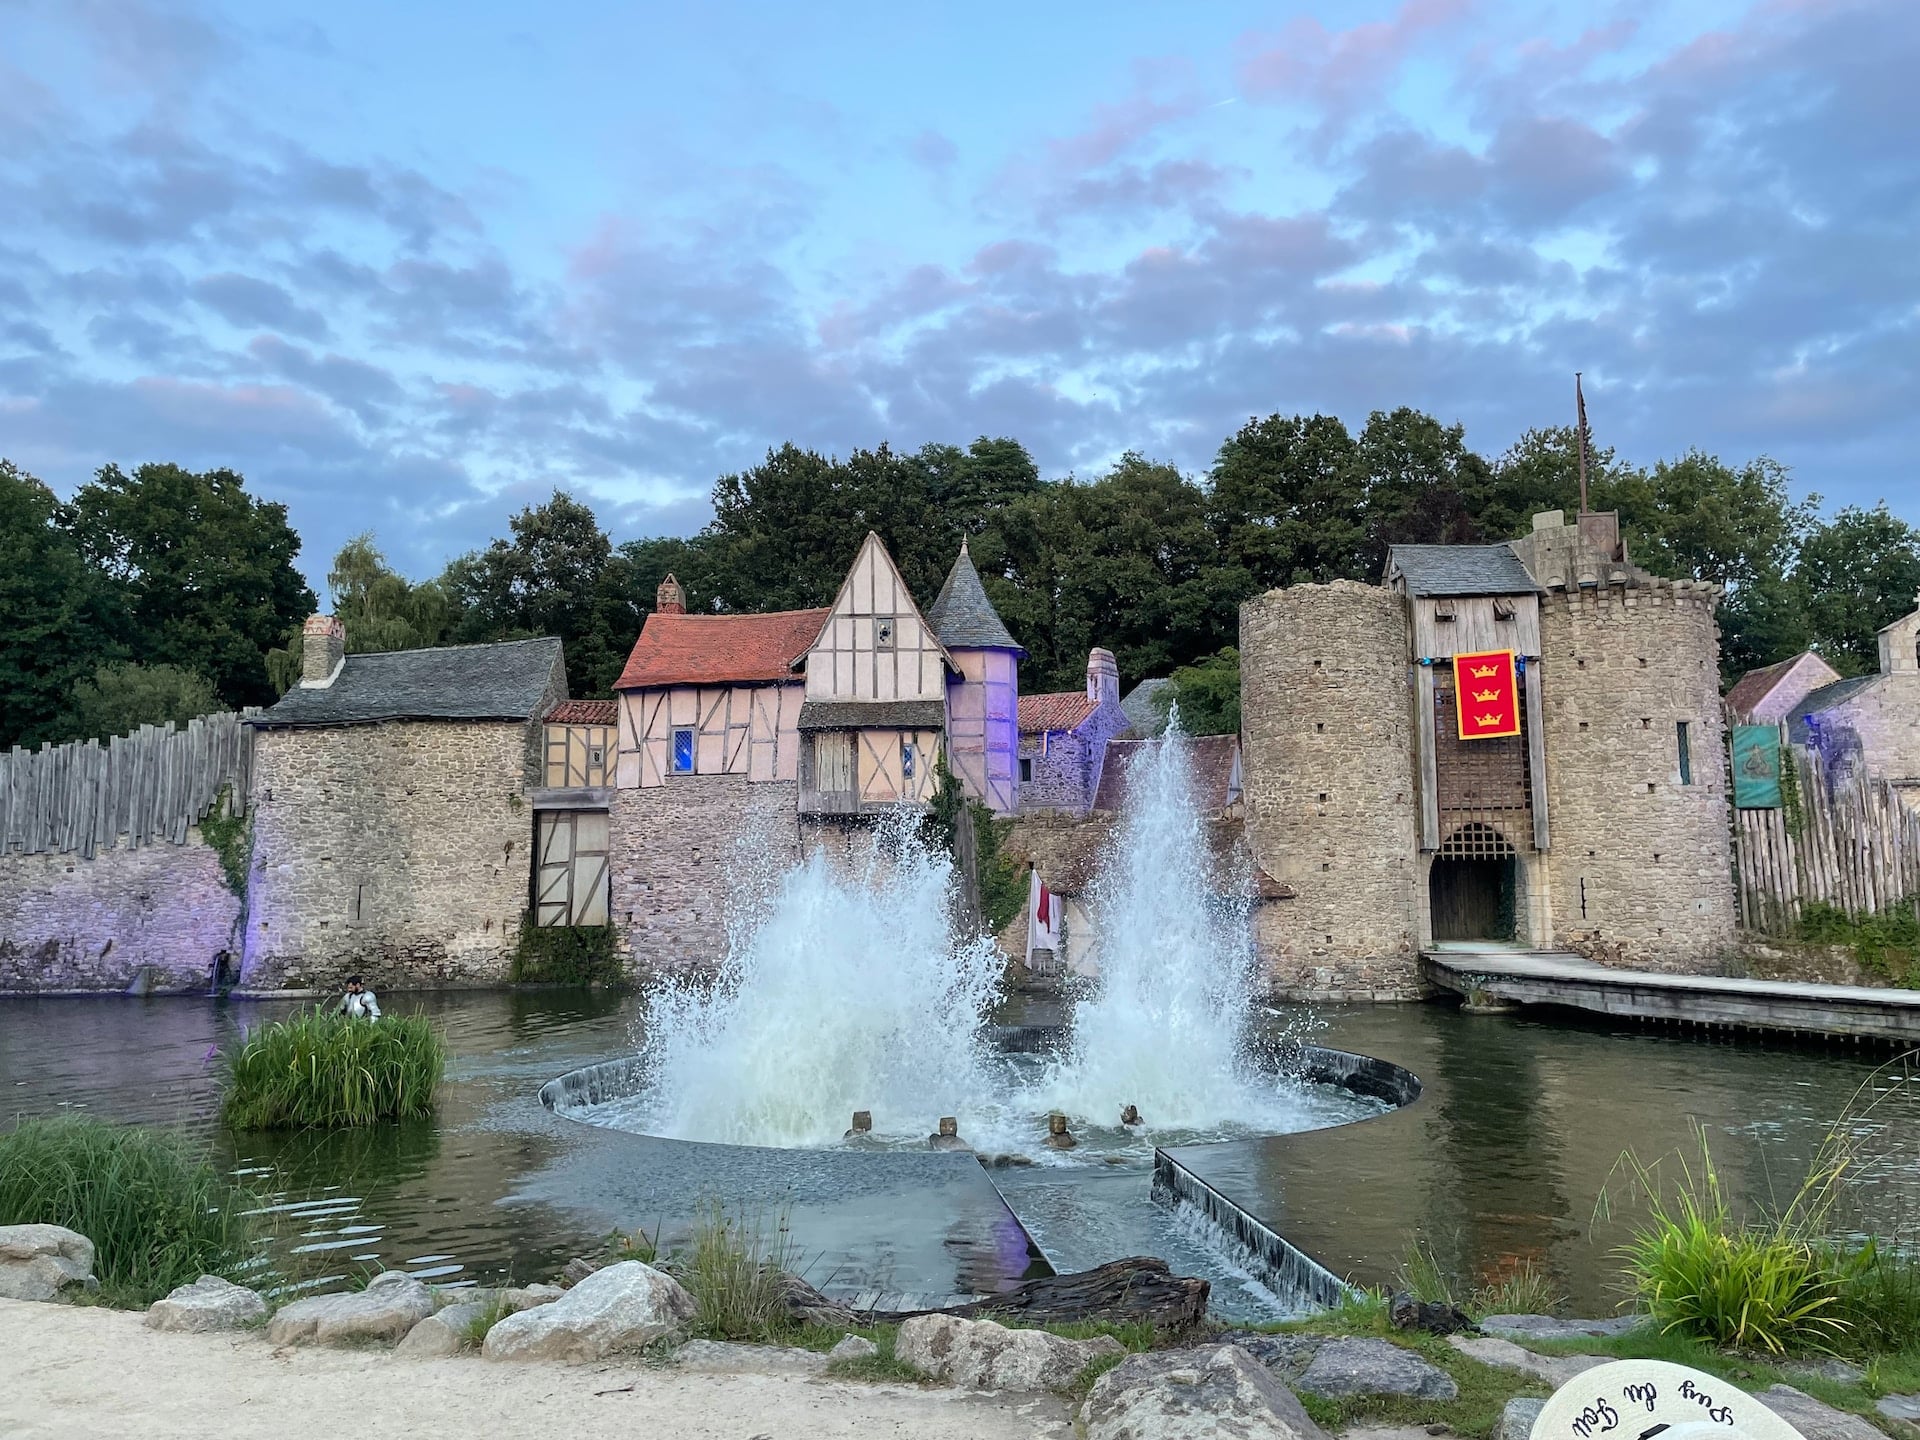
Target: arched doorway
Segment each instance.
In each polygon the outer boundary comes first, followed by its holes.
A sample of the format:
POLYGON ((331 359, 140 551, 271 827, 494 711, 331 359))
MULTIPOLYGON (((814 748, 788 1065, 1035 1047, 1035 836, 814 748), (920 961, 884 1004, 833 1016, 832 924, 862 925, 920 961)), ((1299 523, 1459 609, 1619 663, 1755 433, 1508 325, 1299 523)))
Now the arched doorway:
POLYGON ((1432 863, 1429 878, 1432 937, 1435 942, 1475 940, 1511 941, 1516 933, 1517 859, 1513 846, 1495 828, 1482 822, 1471 822, 1450 833, 1432 863))

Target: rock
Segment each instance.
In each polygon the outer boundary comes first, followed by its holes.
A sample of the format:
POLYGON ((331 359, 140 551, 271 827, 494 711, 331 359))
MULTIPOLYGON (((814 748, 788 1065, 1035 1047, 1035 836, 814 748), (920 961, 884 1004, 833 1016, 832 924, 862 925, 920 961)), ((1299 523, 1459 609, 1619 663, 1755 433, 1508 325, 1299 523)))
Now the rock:
POLYGON ((266 1321, 269 1306, 259 1293, 215 1276, 203 1275, 197 1281, 176 1288, 163 1299, 153 1303, 146 1312, 145 1322, 148 1327, 164 1331, 222 1331, 246 1328, 266 1321))
POLYGON ((453 1287, 429 1286, 436 1311, 459 1305, 484 1305, 492 1303, 505 1292, 495 1287, 453 1287))
POLYGON ((1327 1440, 1293 1394, 1247 1352, 1235 1346, 1223 1345, 1201 1349, 1132 1355, 1104 1375, 1094 1385, 1079 1415, 1087 1440, 1211 1440, 1229 1435, 1237 1440, 1327 1440))
POLYGON ((490 1299, 447 1306, 416 1324, 395 1349, 396 1356, 413 1359, 442 1358, 456 1354, 468 1346, 471 1328, 494 1307, 490 1299))
POLYGON ((1549 1315, 1489 1315, 1480 1321, 1479 1327, 1483 1332, 1524 1340, 1559 1340, 1615 1336, 1631 1330, 1641 1322, 1642 1316, 1632 1315, 1590 1320, 1584 1319, 1563 1320, 1549 1315))
POLYGON ((1458 1389, 1451 1377, 1419 1356, 1383 1339, 1336 1337, 1323 1342, 1297 1383, 1297 1388, 1322 1397, 1389 1394, 1450 1401, 1458 1397, 1458 1389))
POLYGON ((1448 1337, 1450 1346, 1459 1352, 1484 1364, 1536 1376, 1557 1388, 1576 1376, 1601 1364, 1609 1363, 1608 1358, 1584 1355, 1556 1356, 1539 1355, 1501 1337, 1466 1337, 1455 1335, 1448 1337))
POLYGON ((1836 1409, 1790 1386, 1777 1384, 1756 1394, 1756 1398, 1795 1428, 1807 1440, 1885 1440, 1884 1432, 1863 1417, 1836 1409))
POLYGON ((850 1334, 845 1336, 826 1353, 829 1362, 847 1362, 876 1358, 880 1349, 874 1342, 859 1335, 850 1334))
POLYGON ((0 1226, 0 1298, 29 1301, 51 1301, 69 1287, 96 1288, 97 1284, 92 1272, 96 1248, 88 1238, 61 1226, 38 1223, 0 1226))
POLYGON ((562 1269, 560 1279, 563 1288, 570 1288, 601 1268, 600 1263, 583 1257, 573 1257, 562 1269))
POLYGON ((1217 1336, 1217 1343, 1234 1345, 1247 1352, 1267 1368, 1290 1382, 1298 1377, 1312 1360, 1324 1338, 1312 1335, 1292 1335, 1242 1331, 1230 1331, 1217 1336))
POLYGON ((1518 1397, 1507 1401, 1493 1436, 1493 1440, 1530 1440, 1533 1427, 1546 1403, 1544 1399, 1518 1397))
POLYGON ((1014 1330, 989 1320, 968 1320, 953 1315, 937 1314, 912 1317, 901 1325, 895 1344, 895 1358, 928 1376, 965 1389, 1024 1392, 1059 1390, 1071 1385, 1088 1363, 1098 1357, 1125 1353, 1119 1342, 1106 1335, 1088 1340, 1069 1340, 1041 1330, 1014 1330))
POLYGON ((554 1301, 505 1317, 489 1330, 482 1352, 490 1360, 534 1360, 591 1361, 613 1353, 638 1350, 678 1330, 697 1310, 693 1298, 670 1277, 640 1261, 623 1261, 590 1273, 554 1301))
POLYGON ((858 1318, 849 1307, 831 1300, 802 1278, 789 1272, 781 1272, 778 1278, 781 1300, 789 1315, 798 1322, 836 1328, 845 1328, 857 1323, 858 1318))
POLYGON ((564 1288, 557 1285, 536 1283, 528 1286, 508 1288, 501 1292, 502 1297, 511 1313, 516 1313, 558 1300, 566 1293, 564 1288))
POLYGON ((1876 1410, 1885 1417, 1920 1425, 1920 1395, 1887 1395, 1877 1401, 1876 1410))
POLYGON ((1475 1328, 1471 1318, 1457 1307, 1450 1304, 1423 1301, 1405 1292, 1395 1292, 1388 1299, 1388 1319, 1395 1329, 1418 1330, 1439 1334, 1451 1334, 1475 1328))
POLYGON ((433 1296, 424 1283, 405 1272, 385 1271, 375 1277, 363 1291, 316 1296, 292 1302, 275 1313, 267 1328, 267 1340, 276 1345, 303 1344, 332 1344, 369 1338, 397 1344, 416 1324, 434 1312, 433 1296))
POLYGON ((1865 1381, 1865 1373, 1861 1368, 1838 1358, 1830 1357, 1815 1361, 1791 1361, 1778 1363, 1777 1368, 1797 1377, 1819 1379, 1847 1385, 1859 1385, 1865 1381))
POLYGON ((784 1374, 817 1375, 825 1371, 829 1362, 828 1354, 789 1347, 693 1340, 681 1346, 674 1354, 674 1361, 680 1368, 713 1373, 742 1374, 784 1374))

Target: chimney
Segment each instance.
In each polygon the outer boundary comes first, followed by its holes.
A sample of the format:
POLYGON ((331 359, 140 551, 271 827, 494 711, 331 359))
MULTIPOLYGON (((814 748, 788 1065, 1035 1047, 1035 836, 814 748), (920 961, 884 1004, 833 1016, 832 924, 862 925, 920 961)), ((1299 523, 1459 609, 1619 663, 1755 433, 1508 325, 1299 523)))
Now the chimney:
POLYGON ((1110 650, 1096 647, 1090 651, 1087 668, 1087 697, 1097 704, 1119 703, 1119 682, 1116 658, 1110 650))
POLYGON ((663 614, 686 614, 686 600, 685 591, 674 576, 670 572, 657 588, 655 612, 663 614))
POLYGON ((304 621, 301 681, 302 686, 323 686, 329 683, 344 658, 344 625, 334 616, 316 614, 304 621))

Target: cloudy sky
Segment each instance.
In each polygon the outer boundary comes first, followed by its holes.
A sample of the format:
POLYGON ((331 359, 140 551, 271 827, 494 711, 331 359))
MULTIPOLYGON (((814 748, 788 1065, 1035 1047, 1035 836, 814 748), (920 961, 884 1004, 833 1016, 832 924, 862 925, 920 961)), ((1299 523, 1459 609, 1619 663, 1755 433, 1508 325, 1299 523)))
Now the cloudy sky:
POLYGON ((1525 427, 1570 419, 1572 371, 1584 369, 1596 432, 1636 462, 1701 448, 1786 462, 1800 490, 1920 515, 1920 3, 1910 0, 1645 0, 996 5, 496 3, 165 6, 134 0, 0 0, 0 452, 65 492, 105 461, 230 465, 290 507, 314 574, 343 537, 366 527, 416 575, 501 531, 510 511, 561 486, 592 500, 617 537, 696 529, 713 479, 787 438, 824 449, 1017 435, 1052 474, 1095 471, 1127 447, 1202 470, 1222 437, 1255 412, 1419 406, 1466 424, 1470 444, 1496 454, 1525 427))

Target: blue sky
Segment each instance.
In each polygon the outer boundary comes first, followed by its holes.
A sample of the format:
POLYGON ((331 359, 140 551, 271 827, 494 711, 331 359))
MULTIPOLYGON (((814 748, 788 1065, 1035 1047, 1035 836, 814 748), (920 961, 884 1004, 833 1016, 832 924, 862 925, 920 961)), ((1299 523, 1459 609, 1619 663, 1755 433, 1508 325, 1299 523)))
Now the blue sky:
POLYGON ((713 480, 788 438, 826 450, 1017 435, 1051 474, 1093 473, 1129 447, 1200 472, 1223 437, 1254 413, 1417 406, 1466 425, 1469 444, 1495 455, 1527 427, 1570 419, 1572 370, 1584 369, 1597 436, 1642 464, 1698 445, 1736 461, 1770 453, 1831 505, 1880 501, 1920 522, 1920 5, 1908 0, 1538 4, 1467 0, 1208 6, 596 5, 150 5, 137 0, 0 0, 0 452, 66 492, 105 461, 230 465, 290 508, 316 578, 339 541, 364 528, 415 575, 501 532, 511 511, 562 486, 592 501, 617 538, 698 528, 713 480))

